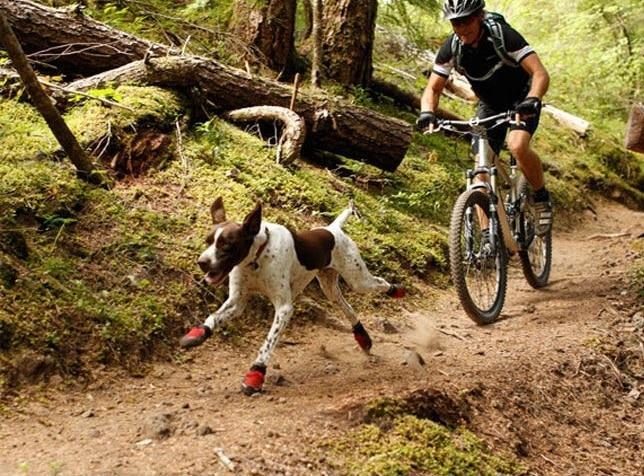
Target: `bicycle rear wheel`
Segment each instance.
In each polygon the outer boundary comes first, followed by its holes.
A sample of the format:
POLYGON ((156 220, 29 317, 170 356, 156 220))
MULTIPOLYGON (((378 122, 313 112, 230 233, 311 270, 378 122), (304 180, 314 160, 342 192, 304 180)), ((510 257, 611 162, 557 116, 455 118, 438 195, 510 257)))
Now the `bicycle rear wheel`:
POLYGON ((523 272, 527 281, 532 287, 536 289, 544 287, 548 284, 551 268, 552 260, 552 231, 548 232, 545 236, 536 236, 535 231, 536 216, 534 212, 534 205, 531 188, 525 177, 521 177, 517 187, 519 196, 522 201, 522 205, 519 217, 520 221, 521 231, 519 256, 523 272))
POLYGON ((497 235, 495 250, 491 247, 490 243, 482 238, 482 219, 487 218, 487 227, 490 222, 490 200, 488 194, 479 190, 468 190, 459 196, 452 212, 449 235, 449 247, 451 275, 462 306, 470 318, 480 325, 493 323, 499 315, 503 306, 507 287, 507 254, 499 226, 497 235))

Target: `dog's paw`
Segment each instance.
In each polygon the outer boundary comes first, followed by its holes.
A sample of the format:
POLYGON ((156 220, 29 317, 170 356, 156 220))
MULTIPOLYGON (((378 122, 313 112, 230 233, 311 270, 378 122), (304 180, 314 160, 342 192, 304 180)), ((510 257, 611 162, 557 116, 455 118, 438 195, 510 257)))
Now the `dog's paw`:
POLYGON ((188 348, 195 347, 200 345, 212 335, 212 330, 208 326, 202 325, 194 327, 185 335, 181 338, 180 342, 180 346, 184 348, 188 348))
POLYGON ((405 297, 406 293, 405 289, 401 286, 393 284, 392 284, 388 290, 387 290, 386 294, 391 297, 397 299, 405 297))
POLYGON ((368 333, 361 323, 359 321, 352 329, 354 337, 357 342, 361 348, 364 352, 369 353, 372 346, 372 341, 368 333))
POLYGON ((246 374, 242 382, 241 387, 243 393, 249 396, 262 391, 263 386, 266 372, 266 367, 261 365, 253 365, 249 371, 246 374))

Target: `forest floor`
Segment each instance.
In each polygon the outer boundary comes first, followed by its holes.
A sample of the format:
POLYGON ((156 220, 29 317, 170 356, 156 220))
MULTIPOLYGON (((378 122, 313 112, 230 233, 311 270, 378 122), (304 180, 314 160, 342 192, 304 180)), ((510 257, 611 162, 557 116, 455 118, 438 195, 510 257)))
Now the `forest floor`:
POLYGON ((87 386, 79 387, 55 378, 46 386, 29 388, 0 408, 0 475, 109 475, 342 474, 342 463, 322 445, 362 423, 360 414, 365 404, 381 396, 405 397, 439 393, 459 411, 461 419, 494 450, 514 454, 532 475, 643 475, 644 471, 644 380, 628 374, 628 365, 643 369, 644 345, 630 352, 625 336, 643 335, 644 319, 635 291, 627 287, 626 273, 636 256, 632 244, 644 233, 644 214, 604 201, 573 230, 555 233, 552 283, 544 290, 535 291, 526 283, 516 262, 512 265, 507 299, 501 319, 492 326, 478 327, 461 311, 453 290, 429 292, 423 309, 403 303, 405 311, 390 315, 373 315, 362 318, 374 341, 372 357, 360 353, 345 322, 334 312, 304 323, 295 315, 273 360, 263 394, 249 398, 240 393, 240 381, 263 338, 261 331, 244 338, 248 345, 232 347, 214 338, 196 350, 181 352, 175 362, 155 364, 138 378, 104 370, 87 386), (229 457, 233 466, 227 468, 216 451, 229 457), (413 351, 422 356, 424 365, 413 360, 413 351))

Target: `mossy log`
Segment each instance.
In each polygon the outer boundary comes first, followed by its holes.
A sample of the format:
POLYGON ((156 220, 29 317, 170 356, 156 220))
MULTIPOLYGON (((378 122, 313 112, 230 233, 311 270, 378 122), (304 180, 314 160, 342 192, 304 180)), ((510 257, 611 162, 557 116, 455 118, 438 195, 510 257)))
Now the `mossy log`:
MULTIPOLYGON (((109 82, 115 83, 134 82, 140 84, 185 88, 198 87, 219 112, 264 105, 289 107, 293 87, 256 76, 250 76, 247 72, 221 64, 215 60, 192 56, 168 56, 177 53, 169 47, 143 40, 119 31, 91 19, 74 9, 52 9, 27 0, 0 0, 0 8, 5 12, 10 23, 29 52, 40 51, 34 58, 67 71, 84 74, 102 72, 92 77, 71 84, 79 91, 109 82)), ((369 109, 349 104, 324 96, 300 92, 293 111, 305 119, 307 132, 306 148, 320 149, 370 164, 387 171, 395 171, 402 160, 411 141, 412 127, 406 122, 386 116, 369 109)))
MULTIPOLYGON (((224 112, 259 105, 268 105, 288 108, 291 101, 292 87, 259 77, 251 76, 245 72, 205 58, 187 56, 155 58, 139 61, 69 84, 67 89, 85 90, 110 84, 131 83, 176 88, 197 88, 219 111, 224 112)), ((305 146, 330 152, 368 163, 386 171, 394 171, 403 159, 411 139, 412 127, 406 122, 383 115, 367 108, 352 105, 333 100, 325 96, 300 93, 294 107, 294 112, 305 120, 307 133, 305 146)))
POLYGON ((58 71, 78 75, 94 74, 123 65, 144 57, 148 51, 155 54, 171 54, 180 52, 167 46, 144 40, 130 34, 117 30, 84 15, 77 4, 77 7, 55 9, 32 1, 22 0, 0 0, 0 8, 5 14, 24 50, 32 60, 42 64, 54 65, 58 71))
POLYGON ((224 118, 232 122, 278 121, 283 124, 283 132, 278 144, 277 159, 277 163, 289 164, 300 157, 300 152, 305 140, 306 134, 306 128, 304 120, 294 112, 286 108, 271 106, 258 106, 256 107, 245 108, 225 113, 224 118))

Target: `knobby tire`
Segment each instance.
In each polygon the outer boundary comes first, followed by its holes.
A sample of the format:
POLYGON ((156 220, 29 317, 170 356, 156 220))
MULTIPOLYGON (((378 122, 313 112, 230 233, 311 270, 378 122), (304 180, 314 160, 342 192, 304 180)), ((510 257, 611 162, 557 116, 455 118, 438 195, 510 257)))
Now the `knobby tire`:
MULTIPOLYGON (((494 273, 496 281, 496 286, 493 292, 492 304, 483 308, 477 304, 472 291, 468 286, 468 271, 476 276, 477 268, 488 268, 484 265, 475 265, 478 261, 474 258, 468 258, 466 246, 462 238, 467 232, 468 209, 470 209, 473 217, 473 222, 478 220, 475 206, 480 207, 489 219, 490 213, 490 199, 487 193, 480 190, 468 190, 458 197, 452 212, 449 235, 449 245, 451 276, 462 306, 469 317, 479 325, 485 325, 494 322, 500 314, 504 303, 507 286, 507 266, 508 258, 501 231, 498 226, 497 251, 494 257, 494 273)), ((478 231, 480 242, 480 227, 478 231)))
POLYGON ((521 221, 523 242, 521 248, 518 253, 523 273, 527 281, 533 288, 537 289, 545 287, 548 283, 552 264, 552 231, 542 237, 538 237, 534 236, 534 215, 530 209, 532 203, 532 190, 525 177, 521 177, 517 187, 519 196, 524 201, 521 213, 519 218, 521 221))

